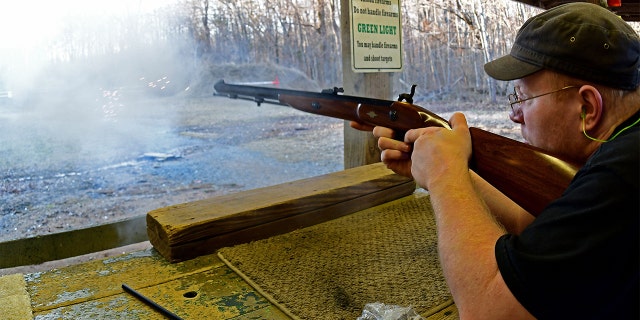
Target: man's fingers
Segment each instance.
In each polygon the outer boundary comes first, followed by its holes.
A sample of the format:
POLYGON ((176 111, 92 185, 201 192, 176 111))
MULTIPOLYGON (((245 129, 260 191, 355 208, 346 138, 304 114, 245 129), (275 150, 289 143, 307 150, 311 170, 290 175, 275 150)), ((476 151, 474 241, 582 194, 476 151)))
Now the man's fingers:
POLYGON ((407 160, 411 159, 410 153, 399 151, 400 150, 386 149, 388 150, 383 150, 381 153, 381 158, 382 162, 386 163, 389 162, 403 160, 407 160))
POLYGON ((377 127, 373 128, 373 135, 378 138, 384 137, 387 138, 393 138, 394 134, 394 132, 392 129, 384 127, 376 126, 377 127))
POLYGON ((378 146, 380 150, 398 150, 398 151, 407 153, 411 151, 411 147, 409 144, 390 138, 384 137, 382 137, 378 139, 378 146))
POLYGON ((373 131, 374 127, 370 125, 365 124, 354 121, 350 121, 350 127, 362 131, 373 131))

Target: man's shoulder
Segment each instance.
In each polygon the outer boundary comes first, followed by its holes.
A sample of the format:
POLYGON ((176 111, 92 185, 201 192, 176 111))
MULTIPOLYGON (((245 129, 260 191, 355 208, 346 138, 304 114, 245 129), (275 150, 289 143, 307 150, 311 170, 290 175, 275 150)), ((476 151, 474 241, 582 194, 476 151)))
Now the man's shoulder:
POLYGON ((640 151, 640 126, 636 125, 626 130, 611 140, 602 144, 592 158, 602 158, 606 159, 612 156, 621 156, 625 158, 633 158, 638 159, 640 151))

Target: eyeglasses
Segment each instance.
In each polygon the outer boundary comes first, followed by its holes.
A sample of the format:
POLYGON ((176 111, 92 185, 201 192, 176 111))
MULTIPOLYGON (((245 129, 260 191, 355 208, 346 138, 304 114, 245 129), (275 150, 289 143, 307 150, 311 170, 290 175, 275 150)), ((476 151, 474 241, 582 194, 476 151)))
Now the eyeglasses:
POLYGON ((531 97, 523 99, 520 99, 517 94, 516 89, 514 86, 514 91, 513 93, 508 95, 509 102, 512 110, 512 113, 516 113, 515 112, 514 104, 519 104, 525 101, 533 99, 539 97, 559 92, 567 89, 574 88, 578 88, 579 86, 572 85, 570 86, 566 86, 557 90, 538 95, 531 97))

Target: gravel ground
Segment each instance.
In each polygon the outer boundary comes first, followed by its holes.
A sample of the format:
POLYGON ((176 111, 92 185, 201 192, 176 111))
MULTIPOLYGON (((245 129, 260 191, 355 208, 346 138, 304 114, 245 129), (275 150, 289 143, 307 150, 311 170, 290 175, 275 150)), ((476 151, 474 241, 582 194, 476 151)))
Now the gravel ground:
MULTIPOLYGON (((156 208, 244 190, 268 186, 337 171, 343 169, 343 121, 304 113, 287 107, 264 104, 258 108, 254 103, 217 97, 189 98, 157 98, 119 100, 117 104, 110 103, 83 114, 0 107, 0 150, 3 154, 0 164, 0 241, 29 237, 121 220, 130 217, 142 215, 156 208)), ((517 137, 518 131, 498 106, 451 103, 447 104, 418 104, 448 118, 453 110, 464 110, 471 125, 513 138, 517 137)))

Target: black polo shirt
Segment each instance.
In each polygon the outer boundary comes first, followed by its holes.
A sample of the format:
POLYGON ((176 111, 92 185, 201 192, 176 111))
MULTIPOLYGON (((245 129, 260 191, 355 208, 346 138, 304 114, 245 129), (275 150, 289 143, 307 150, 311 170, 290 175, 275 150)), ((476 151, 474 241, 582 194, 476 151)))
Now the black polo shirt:
MULTIPOLYGON (((639 282, 640 274, 639 259, 640 193, 639 189, 640 171, 640 128, 637 124, 620 133, 614 140, 602 144, 578 172, 562 197, 552 203, 519 235, 505 235, 496 242, 495 252, 498 266, 508 287, 522 305, 538 319, 639 319, 639 282)), ((616 132, 637 120, 640 115, 636 114, 619 127, 616 132)))

